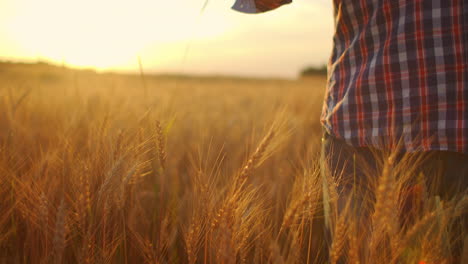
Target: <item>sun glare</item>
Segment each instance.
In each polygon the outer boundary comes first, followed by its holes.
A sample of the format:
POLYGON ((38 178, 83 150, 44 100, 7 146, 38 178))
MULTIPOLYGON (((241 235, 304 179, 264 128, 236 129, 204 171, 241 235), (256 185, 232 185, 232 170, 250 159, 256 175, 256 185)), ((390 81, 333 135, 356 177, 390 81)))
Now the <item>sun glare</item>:
POLYGON ((296 77, 299 70, 306 65, 320 65, 327 61, 332 39, 333 27, 331 0, 298 1, 274 11, 256 15, 247 15, 230 9, 235 0, 209 0, 203 14, 201 10, 207 0, 19 0, 0 0, 0 60, 23 61, 34 62, 40 60, 75 67, 94 68, 100 70, 134 72, 139 70, 138 57, 142 58, 145 71, 153 73, 160 72, 210 75, 214 74, 231 75, 296 77))
MULTIPOLYGON (((89 66, 101 69, 125 67, 136 62, 136 57, 149 47, 160 45, 169 46, 173 44, 177 46, 194 38, 207 38, 219 36, 228 30, 230 24, 219 15, 206 13, 201 20, 199 13, 204 1, 188 0, 165 1, 161 0, 138 0, 134 1, 108 0, 90 0, 74 1, 52 0, 35 1, 31 0, 15 0, 10 3, 8 10, 13 13, 4 21, 7 33, 18 44, 6 52, 34 58, 43 58, 54 61, 64 61, 71 66, 89 66)), ((166 61, 179 58, 181 50, 166 49, 174 54, 163 54, 166 61)))

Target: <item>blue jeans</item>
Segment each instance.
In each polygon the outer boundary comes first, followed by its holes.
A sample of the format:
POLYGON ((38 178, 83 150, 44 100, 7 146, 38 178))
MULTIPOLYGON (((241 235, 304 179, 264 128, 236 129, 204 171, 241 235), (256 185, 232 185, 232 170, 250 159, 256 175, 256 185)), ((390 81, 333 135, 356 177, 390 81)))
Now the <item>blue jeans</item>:
MULTIPOLYGON (((338 211, 342 210, 352 194, 366 194, 367 196, 352 195, 358 217, 367 218, 370 212, 362 211, 362 203, 373 199, 375 184, 378 177, 382 172, 382 160, 377 157, 384 157, 385 151, 370 147, 356 147, 349 145, 343 140, 334 137, 324 132, 322 140, 322 178, 330 177, 337 182, 336 190, 339 195, 337 206, 338 211)), ((415 158, 423 156, 416 165, 411 175, 424 175, 424 181, 430 196, 438 195, 443 200, 449 200, 457 194, 468 193, 468 154, 443 151, 431 151, 424 153, 410 153, 400 152, 395 155, 396 163, 405 156, 411 156, 415 158)), ((468 218, 466 212, 461 218, 459 226, 463 230, 457 230, 458 234, 468 235, 468 218)), ((414 213, 412 205, 410 201, 404 204, 400 218, 405 218, 414 213)), ((463 246, 463 241, 458 241, 455 247, 454 256, 459 260, 463 246)), ((331 195, 328 190, 324 188, 324 201, 328 200, 331 195)), ((329 229, 327 228, 326 236, 329 247, 331 241, 329 229)), ((330 207, 324 202, 325 215, 329 214, 330 207)), ((330 183, 324 180, 324 186, 330 183)), ((328 227, 331 223, 325 223, 328 227)), ((326 221, 330 218, 326 216, 326 221)))

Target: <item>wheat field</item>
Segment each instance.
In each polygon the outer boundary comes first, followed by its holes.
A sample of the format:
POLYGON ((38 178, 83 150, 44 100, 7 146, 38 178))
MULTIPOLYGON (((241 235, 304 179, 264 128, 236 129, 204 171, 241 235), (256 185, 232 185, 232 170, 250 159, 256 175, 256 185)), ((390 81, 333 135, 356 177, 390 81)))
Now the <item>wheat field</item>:
POLYGON ((71 69, 42 64, 17 64, 1 63, 0 68, 0 263, 446 263, 452 263, 450 230, 458 218, 466 212, 467 197, 447 201, 421 194, 419 212, 411 222, 400 224, 397 216, 407 195, 407 182, 417 177, 414 168, 418 166, 414 156, 394 164, 390 154, 382 159, 382 170, 377 175, 373 198, 363 203, 373 211, 366 226, 361 225, 347 205, 342 211, 335 210, 341 194, 337 192, 335 179, 320 177, 320 149, 322 132, 319 120, 326 79, 320 76, 296 80, 231 78, 225 77, 143 76, 106 73, 71 69), (330 209, 330 237, 324 233, 324 204, 330 209), (329 194, 322 199, 323 189, 329 194))

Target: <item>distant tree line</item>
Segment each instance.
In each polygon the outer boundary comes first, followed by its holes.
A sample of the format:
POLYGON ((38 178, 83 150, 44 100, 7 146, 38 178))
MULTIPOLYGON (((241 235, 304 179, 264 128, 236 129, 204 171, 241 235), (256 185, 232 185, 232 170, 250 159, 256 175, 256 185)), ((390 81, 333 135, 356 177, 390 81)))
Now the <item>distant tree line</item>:
POLYGON ((319 66, 321 67, 313 66, 307 67, 301 71, 300 76, 303 77, 313 76, 322 75, 326 76, 327 74, 327 66, 325 65, 319 66))

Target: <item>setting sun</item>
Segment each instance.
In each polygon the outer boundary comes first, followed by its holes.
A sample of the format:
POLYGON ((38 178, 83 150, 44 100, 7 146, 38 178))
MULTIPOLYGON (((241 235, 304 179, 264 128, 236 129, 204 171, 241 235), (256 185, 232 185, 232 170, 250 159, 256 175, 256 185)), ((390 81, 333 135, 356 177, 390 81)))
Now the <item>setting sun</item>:
POLYGON ((133 71, 137 69, 137 56, 143 57, 145 69, 155 72, 219 73, 226 74, 295 76, 300 68, 310 64, 319 65, 325 63, 328 57, 332 31, 331 4, 326 0, 320 0, 307 3, 300 2, 273 13, 254 16, 234 12, 231 8, 234 1, 208 1, 206 9, 201 12, 206 0, 175 0, 171 1, 153 0, 120 1, 102 0, 65 1, 55 0, 34 1, 29 0, 17 0, 0 2, 0 30, 1 36, 0 59, 37 61, 44 60, 76 67, 89 67, 105 70, 116 70, 133 71), (285 69, 274 62, 278 60, 288 61, 291 67, 285 69))
MULTIPOLYGON (((209 26, 197 21, 200 10, 201 2, 192 0, 170 1, 112 1, 108 0, 98 1, 85 0, 76 2, 55 0, 35 1, 20 0, 8 5, 8 9, 15 13, 6 22, 6 30, 9 36, 19 44, 6 52, 44 58, 56 61, 64 61, 75 66, 91 66, 102 68, 124 66, 134 61, 136 56, 149 46, 153 44, 163 45, 174 44, 188 40, 194 37, 208 38, 222 34, 230 28, 228 22, 213 16, 204 17, 204 20, 219 20, 209 26), (193 27, 198 23, 199 27, 193 27)), ((177 54, 166 54, 170 57, 177 57, 177 54)))

